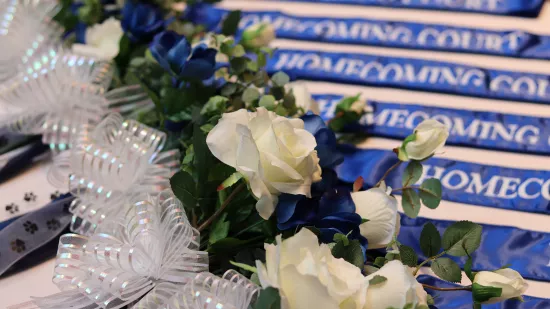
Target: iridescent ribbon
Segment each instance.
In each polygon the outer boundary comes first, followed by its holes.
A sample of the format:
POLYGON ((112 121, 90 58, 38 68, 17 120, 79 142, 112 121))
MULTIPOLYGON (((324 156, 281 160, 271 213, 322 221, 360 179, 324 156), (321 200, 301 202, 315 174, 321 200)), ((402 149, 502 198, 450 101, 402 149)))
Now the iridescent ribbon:
POLYGON ((91 237, 74 234, 67 234, 61 237, 54 272, 53 281, 63 292, 42 298, 35 298, 36 305, 43 309, 80 308, 117 308, 137 302, 155 287, 171 284, 182 286, 195 278, 196 274, 208 270, 208 252, 198 251, 200 240, 199 232, 191 226, 181 203, 170 190, 166 190, 155 196, 150 195, 143 199, 138 199, 130 205, 125 205, 126 213, 121 220, 110 225, 102 225, 97 233, 91 237))
POLYGON ((54 239, 69 225, 72 216, 67 211, 68 206, 74 197, 69 195, 65 195, 46 206, 34 212, 29 213, 16 219, 0 231, 0 276, 10 268, 12 269, 15 264, 54 239))

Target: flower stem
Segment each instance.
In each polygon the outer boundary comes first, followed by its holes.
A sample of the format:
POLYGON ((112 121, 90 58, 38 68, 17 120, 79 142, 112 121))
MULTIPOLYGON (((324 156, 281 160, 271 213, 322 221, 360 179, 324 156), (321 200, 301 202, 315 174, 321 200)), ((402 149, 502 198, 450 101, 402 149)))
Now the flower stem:
POLYGON ((217 211, 203 223, 199 226, 198 231, 200 232, 207 228, 210 224, 222 214, 225 209, 229 204, 235 197, 237 194, 245 188, 245 183, 241 183, 240 185, 236 187, 223 203, 217 211))
POLYGON ((389 168, 382 177, 376 184, 374 187, 378 187, 381 183, 381 182, 385 180, 385 179, 391 172, 392 171, 398 167, 402 162, 403 161, 398 161, 398 162, 389 168))
POLYGON ((420 187, 407 186, 405 187, 394 189, 392 189, 392 194, 393 192, 402 191, 406 189, 414 189, 428 193, 432 193, 431 192, 425 189, 420 187))
POLYGON ((472 286, 463 286, 452 288, 441 288, 425 284, 422 284, 423 287, 428 289, 440 291, 458 291, 463 290, 472 291, 472 286))
POLYGON ((446 251, 444 251, 435 256, 431 257, 427 259, 417 266, 413 273, 414 276, 416 276, 416 275, 422 266, 423 266, 427 263, 436 259, 446 254, 446 251))

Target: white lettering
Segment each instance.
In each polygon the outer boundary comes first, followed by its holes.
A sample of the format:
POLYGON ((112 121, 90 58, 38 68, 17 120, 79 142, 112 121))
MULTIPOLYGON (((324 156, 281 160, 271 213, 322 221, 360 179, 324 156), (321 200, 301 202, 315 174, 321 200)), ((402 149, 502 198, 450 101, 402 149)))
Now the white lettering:
POLYGON ((457 190, 461 189, 467 185, 469 181, 469 178, 467 174, 463 171, 456 169, 458 170, 453 170, 447 173, 441 180, 442 185, 449 189, 453 190, 457 190), (459 182, 455 184, 454 185, 452 180, 455 175, 459 177, 459 182))
POLYGON ((495 190, 500 176, 493 176, 487 183, 483 184, 480 173, 470 173, 472 178, 468 186, 465 191, 466 192, 472 194, 481 194, 485 191, 484 195, 490 197, 495 197, 495 190))
POLYGON ((518 190, 518 194, 521 198, 526 199, 533 199, 537 198, 541 195, 540 190, 537 190, 535 194, 528 194, 527 191, 527 187, 532 183, 538 183, 542 188, 543 182, 543 180, 535 178, 530 178, 525 181, 519 186, 518 190))
POLYGON ((521 179, 518 178, 502 177, 502 185, 500 190, 497 196, 500 198, 511 199, 517 197, 517 193, 516 191, 519 184, 521 183, 521 179), (512 191, 511 194, 507 192, 512 191))

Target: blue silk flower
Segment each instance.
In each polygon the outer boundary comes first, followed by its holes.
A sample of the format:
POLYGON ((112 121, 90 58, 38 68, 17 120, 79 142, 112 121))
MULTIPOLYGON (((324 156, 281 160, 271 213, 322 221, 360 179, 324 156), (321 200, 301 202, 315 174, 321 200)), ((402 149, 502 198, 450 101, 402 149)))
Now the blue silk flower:
POLYGON ((205 80, 211 78, 215 72, 216 68, 216 56, 217 50, 213 48, 209 48, 206 44, 201 43, 192 48, 189 42, 184 36, 172 31, 166 31, 156 35, 150 46, 151 53, 160 65, 160 66, 173 75, 184 79, 205 80))
POLYGON ((280 230, 295 229, 300 226, 314 226, 320 231, 319 240, 324 243, 331 243, 336 233, 347 235, 349 239, 357 239, 361 244, 364 254, 368 244, 367 239, 360 234, 359 226, 363 220, 356 212, 356 208, 349 189, 338 187, 338 180, 334 168, 343 162, 343 156, 336 149, 336 136, 326 125, 320 116, 309 113, 301 117, 305 125, 305 129, 315 136, 317 144, 316 148, 322 169, 322 181, 313 184, 311 190, 313 198, 308 198, 302 195, 281 194, 276 210, 278 226, 280 230))
POLYGON ((148 41, 156 35, 164 30, 167 22, 164 20, 162 11, 154 5, 141 3, 134 3, 133 1, 129 0, 125 4, 122 10, 122 16, 121 25, 124 31, 131 41, 136 42, 140 42, 148 41))

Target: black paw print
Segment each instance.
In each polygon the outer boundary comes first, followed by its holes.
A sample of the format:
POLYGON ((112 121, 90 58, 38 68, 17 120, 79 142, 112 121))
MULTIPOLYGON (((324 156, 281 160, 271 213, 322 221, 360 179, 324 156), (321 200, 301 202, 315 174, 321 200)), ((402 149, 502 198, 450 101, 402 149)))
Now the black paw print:
POLYGON ((38 226, 34 223, 30 221, 26 221, 24 224, 25 231, 26 231, 31 234, 34 234, 37 230, 38 232, 38 226))
POLYGON ((60 228, 61 224, 60 223, 57 219, 52 219, 48 221, 47 222, 47 228, 50 230, 54 231, 60 228))
POLYGON ((24 198, 25 201, 28 202, 32 201, 36 201, 37 196, 32 192, 28 192, 30 193, 25 193, 24 198))
POLYGON ((19 212, 19 208, 17 204, 12 203, 5 206, 6 213, 7 212, 11 213, 9 214, 14 214, 18 212, 19 212))
POLYGON ((50 198, 52 200, 54 200, 60 197, 61 195, 62 194, 58 191, 53 192, 55 193, 51 193, 50 198))
POLYGON ((25 242, 19 239, 17 239, 11 242, 11 249, 16 252, 20 253, 26 250, 25 243, 25 242))

